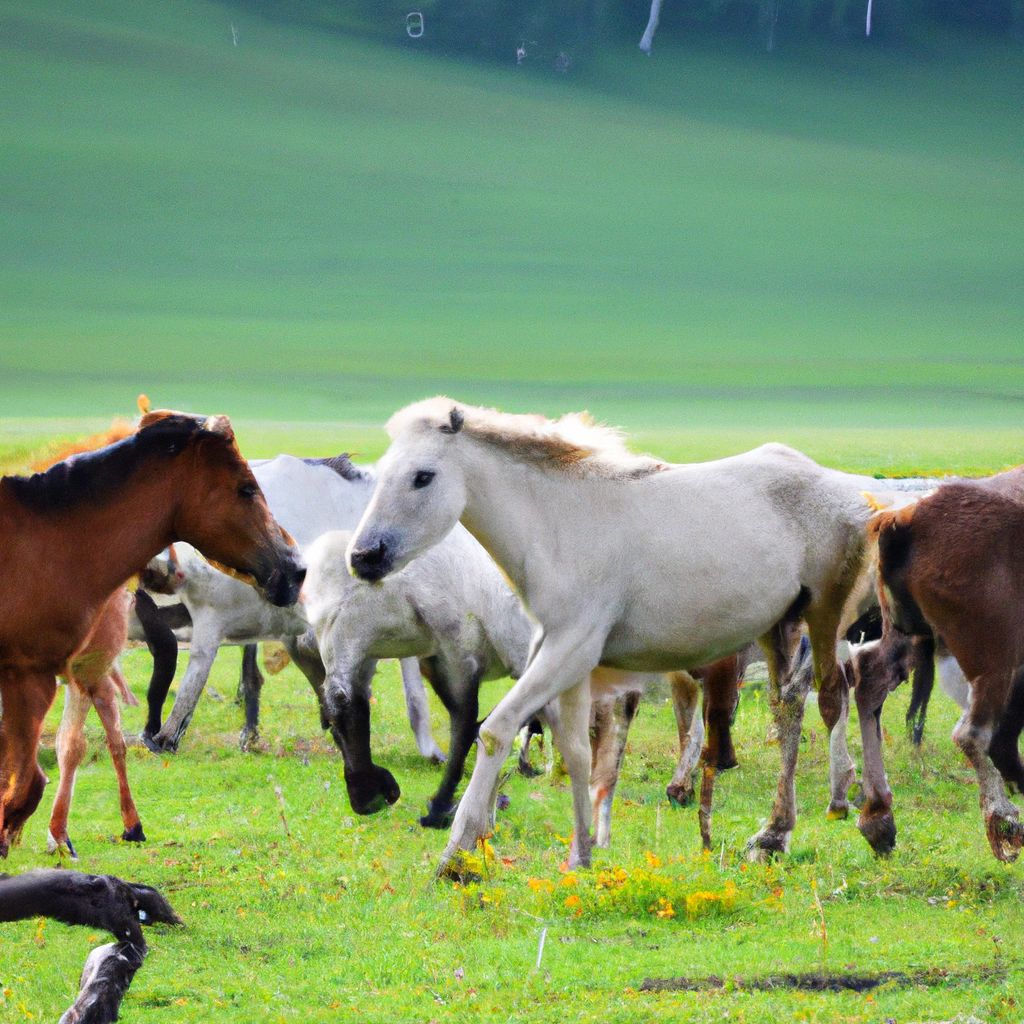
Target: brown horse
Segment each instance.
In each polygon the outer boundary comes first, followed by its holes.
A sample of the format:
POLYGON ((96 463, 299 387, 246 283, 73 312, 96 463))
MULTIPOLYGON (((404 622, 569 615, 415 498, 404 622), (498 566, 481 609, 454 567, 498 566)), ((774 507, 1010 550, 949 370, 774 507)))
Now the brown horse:
MULTIPOLYGON (((1024 592, 1024 505, 1008 488, 985 482, 948 484, 915 506, 879 514, 868 526, 879 539, 879 585, 884 621, 883 638, 867 658, 858 658, 858 689, 887 691, 903 679, 916 660, 915 649, 923 646, 930 653, 938 636, 956 659, 971 685, 971 702, 952 735, 976 771, 988 838, 994 855, 1001 860, 1015 860, 1024 842, 1018 809, 1007 799, 1003 781, 1024 790, 1024 769, 1017 746, 1024 718, 1024 621, 1021 617, 1024 592)), ((865 804, 859 826, 877 852, 888 852, 896 839, 892 803, 876 738, 881 705, 864 728, 865 804)))
POLYGON ((164 411, 145 415, 136 434, 96 452, 79 455, 32 477, 0 478, 0 535, 5 553, 0 561, 0 695, 4 713, 0 728, 0 857, 4 855, 40 801, 46 778, 35 760, 44 718, 54 696, 57 677, 89 638, 97 618, 114 591, 171 542, 183 539, 257 584, 275 605, 295 603, 305 570, 269 512, 257 482, 241 456, 227 417, 199 417, 164 411))
POLYGON ((972 688, 971 706, 954 731, 954 738, 977 771, 992 851, 998 859, 1014 860, 1024 840, 1016 809, 1004 796, 993 762, 1006 780, 1024 789, 1024 770, 1016 748, 1024 707, 1024 684, 1011 690, 1011 678, 1024 661, 1024 628, 1020 628, 1019 603, 1024 594, 1018 584, 1024 563, 1011 543, 1024 543, 1024 470, 1023 465, 983 479, 944 481, 933 495, 901 510, 880 512, 869 524, 869 534, 878 540, 878 588, 883 620, 883 638, 859 651, 851 661, 863 746, 863 804, 857 826, 877 854, 888 854, 896 844, 896 828, 881 749, 881 712, 887 695, 913 673, 916 703, 931 690, 936 646, 942 644, 955 657, 972 688))

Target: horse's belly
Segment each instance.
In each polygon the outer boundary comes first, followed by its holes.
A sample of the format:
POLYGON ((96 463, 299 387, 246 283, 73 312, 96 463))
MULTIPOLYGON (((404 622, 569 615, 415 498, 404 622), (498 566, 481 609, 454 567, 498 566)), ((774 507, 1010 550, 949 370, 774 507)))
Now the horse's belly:
POLYGON ((659 672, 696 668, 733 653, 768 632, 786 613, 799 593, 799 584, 794 581, 790 585, 760 593, 756 599, 691 606, 682 603, 676 607, 635 608, 608 633, 601 659, 601 665, 638 672, 659 672))

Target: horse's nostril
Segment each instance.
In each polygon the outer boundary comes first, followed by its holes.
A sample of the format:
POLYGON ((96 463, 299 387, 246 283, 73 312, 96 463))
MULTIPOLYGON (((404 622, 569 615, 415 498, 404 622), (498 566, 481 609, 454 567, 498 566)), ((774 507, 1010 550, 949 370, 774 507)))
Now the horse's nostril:
POLYGON ((304 566, 297 569, 294 574, 294 581, 297 586, 301 587, 306 578, 307 570, 304 566))

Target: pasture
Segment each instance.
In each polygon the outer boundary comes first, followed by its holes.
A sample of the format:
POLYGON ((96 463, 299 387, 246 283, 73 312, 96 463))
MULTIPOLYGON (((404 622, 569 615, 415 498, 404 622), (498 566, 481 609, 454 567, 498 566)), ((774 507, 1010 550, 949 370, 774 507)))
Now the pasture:
POLYGON ((938 36, 897 48, 785 46, 770 58, 735 39, 663 36, 650 60, 625 38, 604 45, 592 63, 565 77, 509 66, 474 65, 257 16, 252 5, 193 0, 172 6, 42 0, 5 11, 0 43, 5 95, 0 180, 7 215, 0 241, 0 417, 107 416, 126 412, 141 389, 159 406, 227 411, 237 418, 378 423, 402 404, 442 391, 471 402, 554 414, 579 407, 632 429, 716 428, 843 427, 1015 428, 1024 379, 1019 344, 1024 326, 1020 112, 1024 72, 1015 46, 938 36))
MULTIPOLYGON (((1019 48, 936 36, 895 48, 789 46, 769 58, 735 39, 660 37, 652 60, 617 42, 570 76, 463 63, 255 15, 253 5, 192 0, 170 5, 40 0, 3 6, 0 177, 0 473, 18 472, 61 440, 103 429, 145 390, 155 405, 231 414, 244 455, 381 455, 384 417, 404 403, 441 391, 465 400, 553 414, 581 408, 629 429, 633 446, 679 462, 715 457, 779 439, 839 468, 875 474, 987 473, 1021 462, 1020 403, 1024 395, 1020 104, 1024 83, 1019 48)), ((914 753, 901 727, 907 687, 888 702, 885 747, 900 836, 893 856, 876 860, 852 822, 825 822, 827 742, 816 709, 805 717, 798 778, 799 818, 791 855, 770 867, 744 864, 743 847, 767 811, 778 768, 763 685, 744 688, 735 729, 740 766, 718 781, 713 853, 701 854, 695 809, 671 810, 663 796, 676 756, 675 724, 663 693, 645 702, 633 729, 613 818, 613 845, 586 871, 564 873, 571 800, 564 780, 512 778, 482 883, 428 885, 446 836, 416 826, 439 772, 416 757, 393 664, 375 684, 373 749, 404 787, 400 803, 369 819, 351 814, 340 761, 296 668, 266 682, 261 748, 238 752, 237 650, 223 651, 177 757, 131 749, 128 770, 149 842, 122 845, 113 773, 95 717, 69 826, 84 869, 159 885, 185 920, 185 929, 152 928, 150 955, 122 1007, 125 1022, 382 1021, 607 1021, 1016 1022, 1024 1018, 1024 868, 993 861, 979 819, 973 773, 949 739, 956 709, 936 692, 922 749, 914 753), (786 987, 783 974, 887 975, 870 991, 815 992, 786 987), (687 978, 693 991, 641 991, 645 978, 687 978)), ((49 921, 4 925, 0 947, 0 1023, 53 1019, 71 1001, 86 948, 107 939, 49 921)), ((5 868, 17 872, 44 864, 50 788, 5 868)), ((123 659, 131 689, 143 698, 151 659, 136 649, 123 659)), ((48 718, 42 759, 51 778, 62 693, 48 718)), ((491 709, 508 683, 486 684, 480 707, 491 709)), ((432 696, 435 735, 446 746, 446 718, 432 696)), ((141 730, 143 707, 124 709, 126 731, 141 730)))
MULTIPOLYGON (((177 757, 157 758, 140 747, 130 751, 129 772, 149 842, 138 848, 110 840, 121 831, 112 770, 96 720, 90 721, 90 755, 80 772, 70 829, 85 869, 136 878, 161 887, 187 922, 184 930, 154 929, 150 957, 128 995, 123 1019, 152 1021, 365 1020, 424 1022, 475 1018, 529 1022, 667 1019, 857 1021, 1020 1020, 1022 869, 993 862, 978 818, 973 774, 949 740, 955 707, 936 692, 922 751, 914 754, 902 728, 906 688, 886 708, 886 752, 900 832, 895 854, 877 861, 851 822, 827 822, 827 743, 815 710, 805 720, 798 784, 800 816, 790 858, 769 867, 744 864, 743 846, 765 812, 777 769, 778 749, 765 741, 769 717, 763 688, 754 680, 743 692, 736 729, 740 767, 720 778, 713 854, 700 853, 695 809, 671 810, 663 794, 675 757, 675 726, 663 693, 644 704, 633 732, 614 814, 612 850, 596 852, 592 870, 564 873, 571 800, 564 781, 512 779, 484 882, 464 888, 427 884, 445 837, 414 824, 437 781, 437 770, 419 761, 405 720, 397 671, 389 665, 378 678, 373 726, 375 751, 404 786, 400 803, 372 819, 352 815, 344 793, 340 757, 319 727, 312 694, 294 667, 269 680, 264 691, 263 744, 253 755, 238 752, 237 650, 219 656, 207 691, 177 757), (822 971, 858 975, 897 972, 901 977, 866 992, 759 991, 749 986, 765 978, 822 971), (641 992, 643 979, 679 977, 697 983, 698 992, 641 992), (535 968, 541 931, 547 929, 539 971, 535 968), (717 976, 726 986, 699 988, 717 976)), ((69 1000, 86 947, 106 940, 56 923, 5 925, 0 1020, 53 1019, 69 1000)), ((45 863, 45 813, 41 808, 8 863, 15 872, 45 863)), ((142 698, 151 660, 143 650, 124 658, 131 687, 142 698)), ((978 434, 964 443, 986 466, 1003 455, 978 434)), ((286 446, 280 434, 255 432, 253 448, 286 446)), ((482 708, 492 707, 506 685, 497 681, 483 689, 482 708)), ((141 729, 143 708, 124 710, 127 731, 141 729)), ((345 431, 320 431, 316 444, 330 449, 345 431)), ((431 696, 435 733, 444 742, 444 715, 431 696)), ((855 758, 860 750, 854 712, 850 738, 855 758)), ((48 743, 59 719, 59 705, 48 717, 48 743)))

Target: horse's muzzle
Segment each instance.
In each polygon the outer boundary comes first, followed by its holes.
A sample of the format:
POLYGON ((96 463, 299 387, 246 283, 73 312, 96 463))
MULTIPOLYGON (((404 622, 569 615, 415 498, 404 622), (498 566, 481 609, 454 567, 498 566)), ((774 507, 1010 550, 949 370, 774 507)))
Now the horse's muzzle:
POLYGON ((384 538, 380 538, 377 543, 371 547, 356 549, 351 552, 349 561, 353 573, 359 578, 369 582, 376 582, 381 580, 390 573, 394 565, 394 553, 392 549, 384 538))
POLYGON ((306 567, 296 559, 274 569, 262 585, 262 589, 268 601, 277 606, 284 607, 293 605, 297 602, 300 591, 306 575, 306 567))

